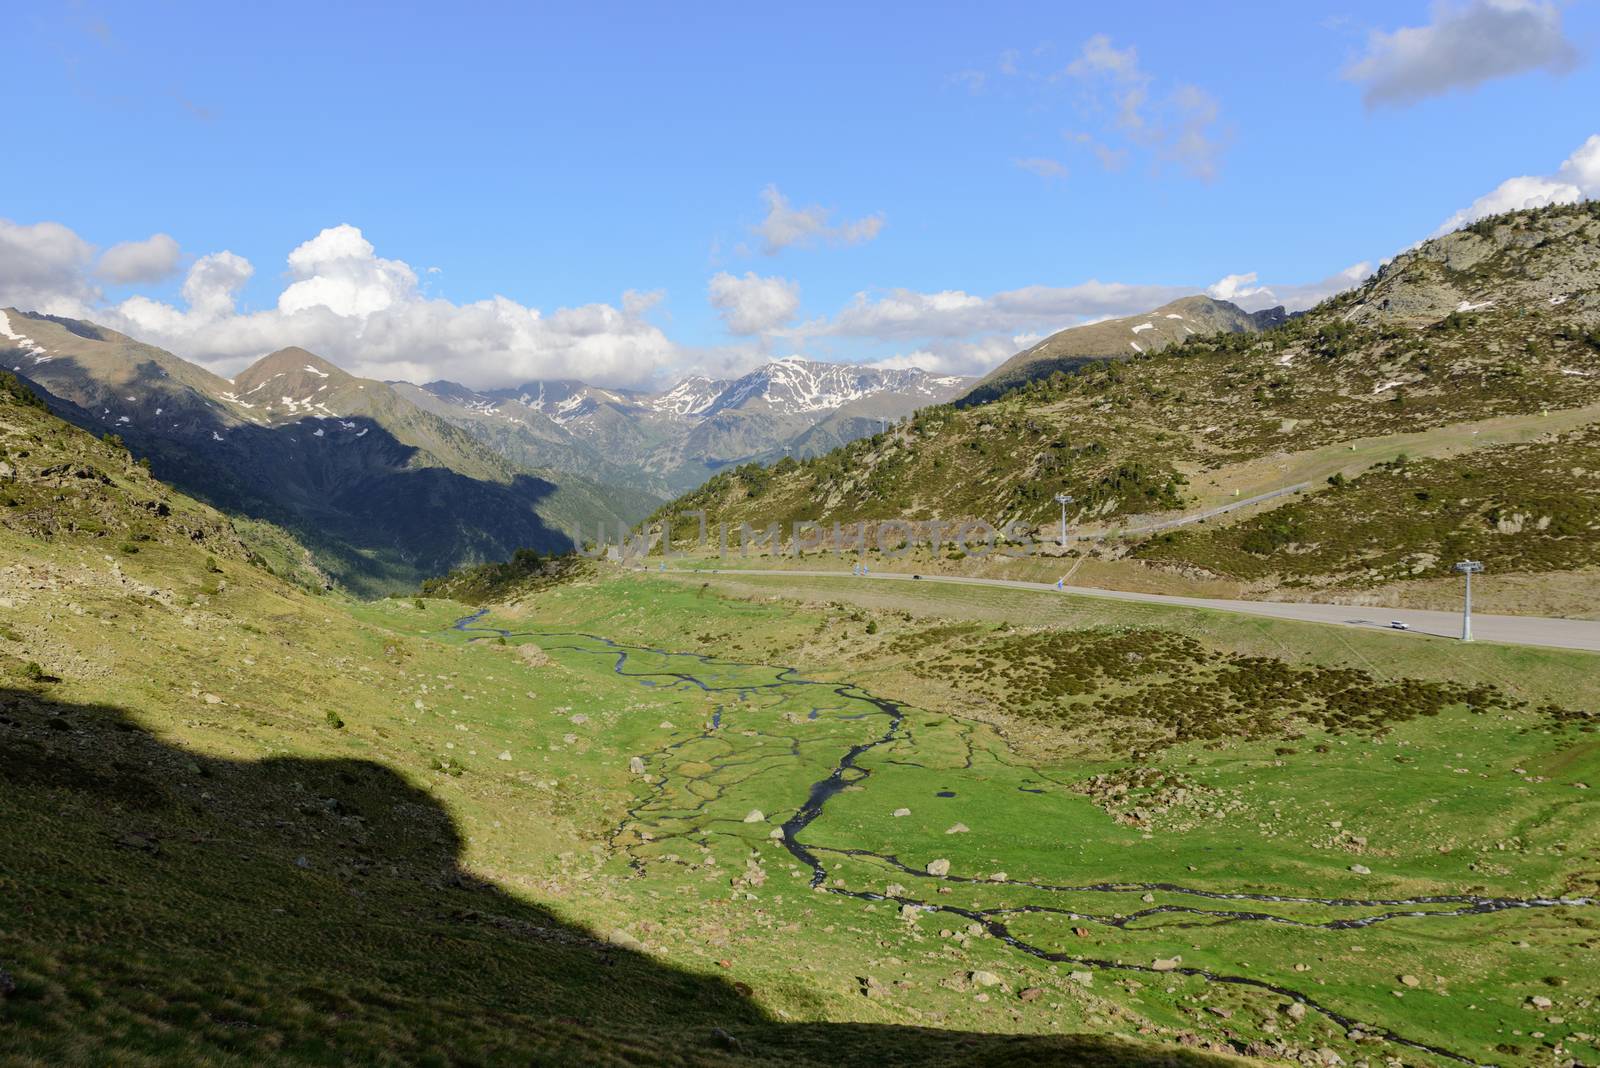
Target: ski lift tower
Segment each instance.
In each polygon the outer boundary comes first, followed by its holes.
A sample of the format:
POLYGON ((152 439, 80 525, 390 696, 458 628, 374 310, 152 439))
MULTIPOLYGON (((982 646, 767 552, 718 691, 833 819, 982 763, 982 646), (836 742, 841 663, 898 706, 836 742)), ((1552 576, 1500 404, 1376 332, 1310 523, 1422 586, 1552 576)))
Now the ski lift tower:
POLYGON ((1070 495, 1062 493, 1056 495, 1054 499, 1061 507, 1061 523, 1060 546, 1064 551, 1067 543, 1067 524, 1066 511, 1067 505, 1073 502, 1074 498, 1070 495))
POLYGON ((1484 567, 1482 563, 1477 561, 1468 560, 1459 562, 1455 565, 1455 570, 1464 574, 1465 578, 1465 593, 1461 641, 1472 642, 1471 625, 1472 597, 1472 576, 1483 571, 1484 567))

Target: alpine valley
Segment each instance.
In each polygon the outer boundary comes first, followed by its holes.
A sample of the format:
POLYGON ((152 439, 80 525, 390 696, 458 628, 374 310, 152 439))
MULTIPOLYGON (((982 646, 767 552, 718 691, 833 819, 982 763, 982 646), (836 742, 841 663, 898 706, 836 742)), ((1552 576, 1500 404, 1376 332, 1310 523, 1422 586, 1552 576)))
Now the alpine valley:
POLYGON ((922 406, 948 401, 970 387, 970 379, 787 359, 767 364, 734 380, 689 378, 658 394, 604 389, 577 382, 533 382, 517 389, 479 393, 445 381, 419 385, 356 378, 311 352, 289 346, 264 356, 229 381, 173 354, 96 324, 11 309, 0 312, 0 364, 22 377, 63 417, 95 433, 115 435, 171 484, 240 518, 240 533, 279 568, 317 585, 339 584, 364 595, 413 588, 424 578, 458 567, 507 557, 517 549, 567 550, 587 531, 635 523, 673 494, 693 489, 721 467, 793 454, 814 455, 878 430, 922 406))

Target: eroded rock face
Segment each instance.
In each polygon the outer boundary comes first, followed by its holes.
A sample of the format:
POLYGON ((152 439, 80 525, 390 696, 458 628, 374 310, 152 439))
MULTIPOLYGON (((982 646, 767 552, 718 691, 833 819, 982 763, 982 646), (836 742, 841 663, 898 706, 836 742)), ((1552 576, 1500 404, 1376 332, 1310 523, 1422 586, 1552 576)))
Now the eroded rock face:
POLYGON ((1564 312, 1574 318, 1591 321, 1600 313, 1600 301, 1593 289, 1592 264, 1571 254, 1574 247, 1598 241, 1592 217, 1578 213, 1512 217, 1507 220, 1485 220, 1402 253, 1381 268, 1368 296, 1348 313, 1352 321, 1399 319, 1414 325, 1430 324, 1457 312, 1466 313, 1502 304, 1565 305, 1564 312))

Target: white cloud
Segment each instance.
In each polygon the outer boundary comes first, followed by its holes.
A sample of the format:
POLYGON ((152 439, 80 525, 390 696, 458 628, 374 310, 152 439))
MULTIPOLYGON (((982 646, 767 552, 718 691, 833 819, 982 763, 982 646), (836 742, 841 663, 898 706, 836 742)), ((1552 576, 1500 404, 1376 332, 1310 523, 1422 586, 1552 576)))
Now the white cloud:
POLYGON ((763 277, 748 271, 742 278, 725 272, 720 272, 711 278, 708 289, 710 302, 731 332, 737 335, 750 335, 765 332, 792 320, 799 307, 800 291, 797 282, 779 277, 763 277))
POLYGON ((1361 261, 1320 280, 1298 284, 1258 284, 1258 275, 1254 272, 1226 276, 1206 289, 1207 294, 1217 299, 1230 301, 1249 311, 1257 311, 1282 305, 1290 312, 1309 309, 1327 298, 1356 286, 1372 273, 1373 267, 1369 261, 1361 261))
MULTIPOLYGON (((1064 328, 1145 312, 1201 290, 1197 286, 1140 285, 1091 281, 1068 287, 1029 286, 984 297, 956 290, 925 293, 901 288, 876 295, 860 292, 835 316, 778 333, 794 337, 847 337, 918 343, 912 350, 878 359, 874 367, 920 367, 945 373, 982 374, 1015 353, 1064 328)), ((1231 301, 1250 311, 1282 305, 1291 311, 1302 310, 1355 285, 1372 273, 1370 264, 1362 261, 1319 281, 1300 284, 1261 284, 1255 272, 1228 275, 1204 289, 1213 297, 1231 301)))
POLYGON ((254 272, 250 262, 228 251, 202 257, 192 266, 183 285, 184 308, 139 296, 97 313, 94 318, 228 374, 268 351, 295 344, 324 355, 357 374, 378 378, 456 378, 482 388, 511 385, 537 378, 579 378, 607 385, 642 385, 676 357, 677 348, 645 315, 661 300, 660 293, 626 292, 620 309, 608 304, 592 304, 545 313, 500 296, 461 305, 423 295, 414 270, 402 261, 381 258, 355 227, 338 225, 295 248, 288 260, 292 280, 271 310, 239 312, 235 296, 254 272))
POLYGON ((177 269, 181 253, 178 242, 166 233, 157 233, 144 240, 123 242, 113 246, 101 255, 96 271, 103 279, 118 284, 146 283, 159 281, 169 276, 177 269))
POLYGON ((1019 168, 1047 180, 1052 179, 1065 178, 1069 172, 1067 167, 1059 161, 1051 158, 1041 157, 1015 158, 1012 163, 1019 168))
POLYGON ((820 243, 840 245, 854 245, 869 242, 878 236, 884 224, 882 213, 834 224, 830 223, 832 210, 818 205, 795 209, 775 185, 769 185, 761 193, 767 212, 762 222, 752 229, 762 239, 764 252, 770 256, 790 246, 807 247, 820 243))
POLYGON ((418 277, 406 263, 376 257, 374 249, 357 228, 346 224, 326 229, 291 252, 287 261, 296 280, 279 295, 278 309, 287 314, 321 306, 343 317, 361 317, 387 309, 416 291, 418 277))
POLYGON ((1435 230, 1433 237, 1448 233, 1481 218, 1514 210, 1569 203, 1600 196, 1600 134, 1592 135, 1551 176, 1519 176, 1508 179, 1447 219, 1435 230))
POLYGON ((925 338, 953 339, 999 331, 1012 332, 1036 326, 1127 314, 1155 307, 1196 291, 1194 287, 1108 283, 1092 280, 1071 287, 1031 286, 983 297, 956 290, 927 293, 898 288, 876 296, 861 292, 830 321, 804 324, 794 332, 799 335, 865 337, 886 340, 925 338))
POLYGON ((93 255, 93 248, 67 227, 51 222, 22 225, 0 218, 0 305, 67 316, 82 315, 99 299, 98 290, 85 278, 85 270, 93 255))
POLYGON ((918 368, 935 374, 981 376, 1018 352, 1029 347, 1040 339, 1031 335, 992 335, 967 342, 937 342, 926 347, 872 361, 871 366, 887 370, 918 368))
POLYGON ((1256 271, 1248 273, 1228 275, 1207 288, 1207 293, 1216 299, 1231 301, 1261 294, 1270 294, 1268 287, 1255 285, 1258 279, 1256 271))
POLYGON ((1401 28, 1391 32, 1373 31, 1365 55, 1344 69, 1345 78, 1363 84, 1363 99, 1368 108, 1386 104, 1405 105, 1454 90, 1471 88, 1491 80, 1535 70, 1561 74, 1575 67, 1580 53, 1563 35, 1561 5, 1550 0, 1468 0, 1464 3, 1441 0, 1433 5, 1431 22, 1422 26, 1401 28))

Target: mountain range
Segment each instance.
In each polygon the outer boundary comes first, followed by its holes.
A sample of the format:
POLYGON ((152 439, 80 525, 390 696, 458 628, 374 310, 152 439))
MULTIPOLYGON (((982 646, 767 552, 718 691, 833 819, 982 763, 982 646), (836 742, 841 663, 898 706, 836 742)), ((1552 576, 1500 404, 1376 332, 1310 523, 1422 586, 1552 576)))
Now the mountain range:
POLYGON ((0 359, 39 391, 56 413, 85 429, 117 436, 164 481, 223 511, 265 524, 261 535, 280 542, 284 533, 309 550, 319 567, 356 592, 374 593, 414 587, 421 579, 464 562, 501 558, 524 546, 550 551, 571 547, 573 532, 598 521, 628 521, 650 506, 652 498, 620 488, 602 487, 573 474, 513 463, 444 418, 419 408, 386 383, 358 378, 305 350, 290 347, 267 355, 230 381, 162 350, 91 323, 6 309, 0 359))
POLYGON ((692 489, 723 466, 794 453, 813 455, 871 432, 926 405, 950 400, 971 384, 968 379, 785 359, 733 379, 690 378, 661 393, 608 389, 571 381, 532 382, 515 389, 481 392, 447 381, 424 386, 359 378, 304 348, 288 347, 265 356, 229 380, 168 352, 96 324, 12 309, 0 311, 0 361, 36 388, 59 415, 94 433, 114 434, 172 485, 242 520, 240 532, 261 542, 262 554, 368 594, 405 588, 462 564, 505 558, 520 548, 564 551, 598 525, 636 522, 667 497, 692 489))
POLYGON ((971 378, 939 376, 917 369, 881 369, 789 358, 767 363, 735 379, 687 377, 661 393, 605 388, 571 380, 533 381, 514 388, 479 392, 453 382, 437 381, 421 386, 394 384, 410 401, 464 428, 503 455, 521 463, 552 466, 666 498, 692 489, 726 466, 788 455, 813 456, 876 431, 924 406, 947 402, 971 387, 971 378))

